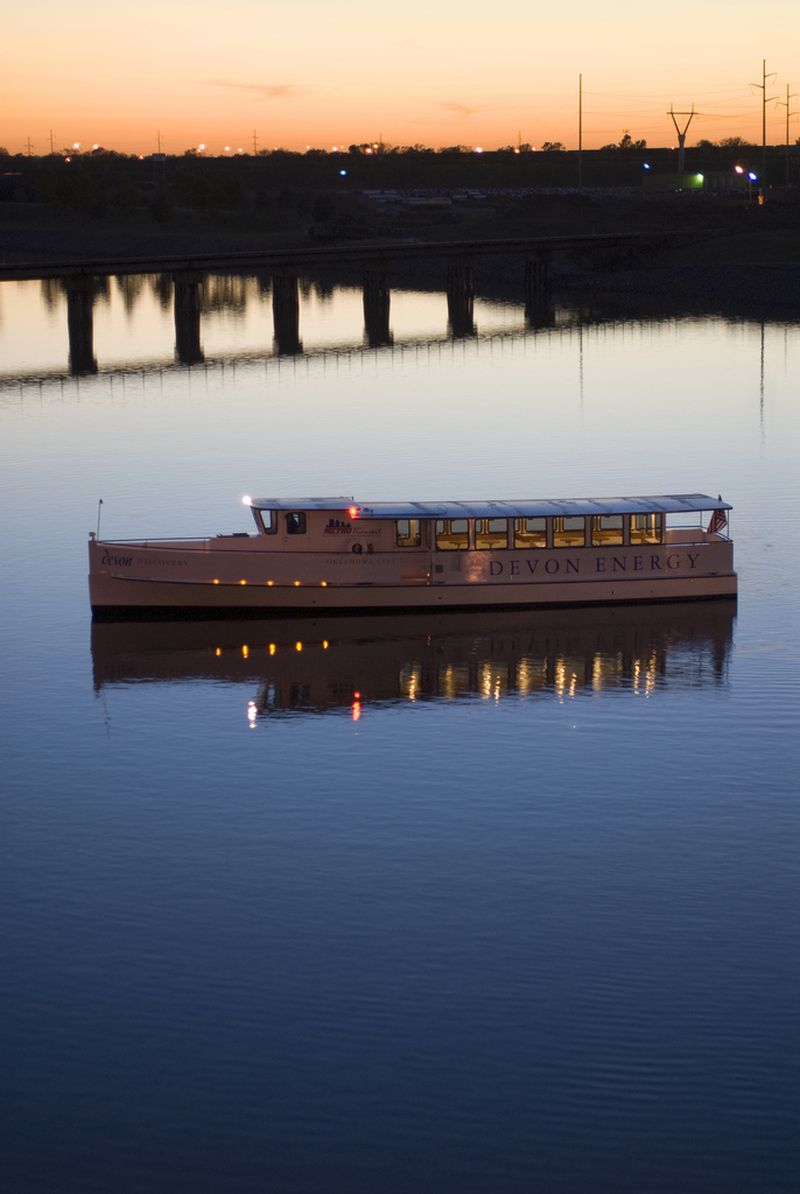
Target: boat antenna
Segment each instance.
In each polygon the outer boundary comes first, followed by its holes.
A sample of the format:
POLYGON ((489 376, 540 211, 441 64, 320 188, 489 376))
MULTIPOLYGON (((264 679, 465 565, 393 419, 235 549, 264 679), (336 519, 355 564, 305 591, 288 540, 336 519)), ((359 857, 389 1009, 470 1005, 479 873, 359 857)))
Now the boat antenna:
POLYGON ((101 497, 98 501, 97 524, 97 529, 96 536, 99 540, 100 527, 101 509, 103 504, 103 500, 101 497))

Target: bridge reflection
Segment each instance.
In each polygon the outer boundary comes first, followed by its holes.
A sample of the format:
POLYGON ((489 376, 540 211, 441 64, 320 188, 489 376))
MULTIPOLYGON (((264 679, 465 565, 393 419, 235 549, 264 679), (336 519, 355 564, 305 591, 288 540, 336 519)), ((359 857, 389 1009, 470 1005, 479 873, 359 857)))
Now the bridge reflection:
POLYGON ((252 722, 281 714, 358 712, 380 705, 473 698, 503 700, 535 697, 568 700, 584 694, 617 690, 646 699, 666 689, 693 689, 726 685, 735 613, 735 603, 714 601, 643 607, 414 615, 164 623, 93 623, 91 634, 94 683, 97 691, 132 683, 241 682, 251 687, 247 715, 252 722))
MULTIPOLYGON (((162 306, 171 304, 174 318, 174 360, 180 365, 198 365, 205 360, 202 331, 203 316, 230 303, 234 309, 247 302, 245 289, 236 287, 236 278, 188 269, 152 277, 162 306), (228 297, 220 302, 220 293, 227 291, 228 297)), ((94 311, 97 298, 107 296, 109 278, 83 274, 42 281, 45 299, 53 309, 58 294, 66 294, 68 340, 69 344, 68 372, 78 378, 99 372, 94 346, 94 311)), ((304 351, 300 328, 301 308, 300 293, 306 282, 294 271, 285 269, 257 277, 260 294, 271 297, 273 333, 271 355, 286 357, 299 355, 304 351)), ((391 289, 386 268, 380 264, 365 265, 361 280, 363 320, 360 336, 364 345, 373 348, 390 346, 394 339, 391 324, 391 289)), ((454 260, 449 265, 447 275, 447 335, 455 340, 477 335, 474 312, 475 294, 472 266, 468 261, 454 260)), ((526 326, 535 329, 553 326, 554 314, 546 271, 542 265, 528 262, 524 286, 526 326)), ((120 276, 115 281, 133 307, 142 277, 120 276)), ((237 280, 252 281, 252 274, 237 280)))
MULTIPOLYGON (((332 301, 340 285, 295 276, 290 273, 263 275, 204 275, 192 270, 173 274, 41 280, 41 297, 48 311, 57 319, 65 305, 69 338, 68 375, 78 378, 99 374, 111 376, 159 372, 173 368, 260 363, 373 349, 402 349, 522 335, 537 331, 577 325, 586 318, 586 313, 556 308, 546 291, 524 308, 524 321, 520 325, 521 303, 516 303, 516 325, 484 331, 477 324, 475 314, 476 292, 469 267, 456 264, 448 277, 446 317, 439 329, 423 335, 407 333, 399 339, 391 327, 391 292, 386 271, 377 267, 364 270, 361 285, 363 318, 360 326, 354 321, 352 335, 335 343, 305 345, 300 332, 303 304, 315 298, 320 306, 332 301), (174 326, 174 348, 148 358, 104 364, 96 358, 94 343, 95 312, 98 304, 108 305, 112 300, 111 283, 122 297, 126 315, 135 318, 138 306, 154 299, 163 312, 172 311, 174 326), (272 304, 272 343, 266 333, 263 349, 244 348, 210 354, 203 348, 203 321, 223 313, 242 319, 250 307, 257 307, 266 300, 272 304)), ((52 366, 48 369, 29 369, 0 372, 0 387, 63 381, 66 372, 52 366)), ((425 293, 424 289, 397 287, 401 294, 425 293)), ((430 287, 428 295, 442 294, 430 287)))

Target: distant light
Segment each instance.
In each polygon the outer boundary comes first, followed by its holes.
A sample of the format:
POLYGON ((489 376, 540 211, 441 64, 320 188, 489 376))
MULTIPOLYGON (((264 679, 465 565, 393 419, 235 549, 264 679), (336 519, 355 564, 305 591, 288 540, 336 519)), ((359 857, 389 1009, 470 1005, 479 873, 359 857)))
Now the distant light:
POLYGON ((741 174, 740 175, 744 173, 744 168, 738 165, 734 165, 734 170, 737 174, 741 174))
POLYGON ((757 181, 758 176, 753 172, 751 171, 750 173, 749 171, 747 176, 749 180, 754 182, 757 181))
POLYGON ((92 146, 93 151, 94 150, 98 150, 96 149, 100 148, 99 144, 95 143, 92 146))
POLYGON ((359 510, 357 506, 354 505, 348 508, 348 516, 352 519, 357 519, 359 515, 359 510))
POLYGON ((207 144, 203 143, 198 144, 198 148, 201 152, 205 150, 207 144))
POLYGON ((240 583, 241 587, 247 585, 247 580, 245 579, 240 579, 239 583, 240 583))
POLYGON ((704 180, 704 176, 702 173, 698 173, 694 176, 697 181, 702 183, 704 180))
POLYGON ((339 175, 343 177, 347 176, 347 170, 345 169, 340 169, 339 171, 339 175))
POLYGON ((217 657, 221 657, 222 655, 222 650, 220 647, 216 647, 215 650, 215 656, 217 657))
POLYGON ((649 163, 645 162, 644 164, 643 162, 643 169, 646 170, 650 170, 651 168, 649 163))
POLYGON ((357 701, 361 699, 361 695, 360 691, 355 691, 353 694, 354 699, 357 701))
POLYGON ((324 650, 327 650, 329 646, 329 641, 327 640, 323 640, 322 642, 322 646, 324 650))
POLYGON ((303 648, 303 644, 302 641, 297 641, 295 644, 295 650, 298 652, 302 652, 303 648))
POLYGON ((249 658, 249 645, 245 644, 242 644, 241 649, 241 654, 245 660, 249 658))
POLYGON ((73 143, 72 149, 76 151, 80 149, 80 142, 77 142, 73 143))
POLYGON ((248 720, 252 727, 257 718, 257 707, 254 701, 248 701, 247 716, 248 720))
POLYGON ((251 506, 252 502, 252 498, 248 495, 244 495, 241 500, 243 504, 247 506, 251 506))
POLYGON ((275 643, 269 643, 269 656, 275 656, 277 649, 277 647, 275 643))
POLYGON ((227 153, 229 153, 231 147, 226 145, 224 148, 224 152, 227 153))
POLYGON ((483 152, 483 148, 479 146, 475 148, 475 153, 478 154, 482 154, 483 152))

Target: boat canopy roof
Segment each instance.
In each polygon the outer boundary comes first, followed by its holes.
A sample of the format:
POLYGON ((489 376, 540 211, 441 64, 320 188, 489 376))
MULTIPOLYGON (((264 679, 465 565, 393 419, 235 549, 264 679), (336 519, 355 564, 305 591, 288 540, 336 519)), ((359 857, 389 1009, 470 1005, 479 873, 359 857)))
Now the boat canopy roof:
POLYGON ((351 497, 261 498, 243 498, 243 503, 259 510, 276 510, 350 512, 357 511, 350 516, 362 519, 438 519, 523 517, 521 518, 654 513, 691 513, 716 510, 732 510, 729 502, 703 494, 678 494, 674 495, 574 499, 498 500, 403 502, 399 501, 359 502, 351 497))

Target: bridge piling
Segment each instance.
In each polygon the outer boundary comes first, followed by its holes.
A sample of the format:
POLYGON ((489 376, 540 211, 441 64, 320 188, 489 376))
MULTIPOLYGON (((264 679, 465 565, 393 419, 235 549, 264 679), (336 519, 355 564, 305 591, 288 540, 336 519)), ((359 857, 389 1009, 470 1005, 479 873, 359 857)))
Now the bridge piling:
POLYGON ((71 375, 78 376, 97 374, 98 368, 93 346, 93 309, 95 294, 95 278, 84 275, 74 275, 66 278, 64 283, 66 292, 69 351, 69 370, 71 375))
POLYGON ((552 326, 553 320, 553 313, 551 300, 550 265, 548 258, 544 254, 526 259, 524 287, 526 323, 533 328, 552 326))
POLYGON ((278 355, 296 355, 302 351, 299 329, 299 301, 298 278, 297 273, 286 271, 272 273, 272 293, 274 344, 278 355))
POLYGON ((474 283, 472 265, 470 261, 462 259, 448 261, 447 274, 447 293, 448 321, 451 333, 456 339, 475 335, 474 312, 474 283))
POLYGON ((372 348, 391 345, 393 340, 390 328, 390 293, 385 266, 365 265, 363 273, 363 305, 366 342, 372 348))
POLYGON ((202 275, 192 271, 175 273, 173 276, 174 296, 174 315, 176 339, 175 350, 176 359, 182 364, 190 365, 204 362, 204 354, 201 341, 201 299, 202 275))

